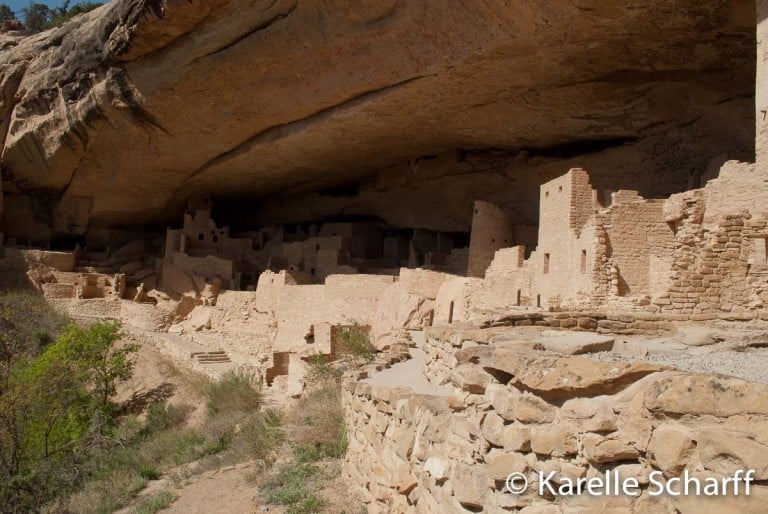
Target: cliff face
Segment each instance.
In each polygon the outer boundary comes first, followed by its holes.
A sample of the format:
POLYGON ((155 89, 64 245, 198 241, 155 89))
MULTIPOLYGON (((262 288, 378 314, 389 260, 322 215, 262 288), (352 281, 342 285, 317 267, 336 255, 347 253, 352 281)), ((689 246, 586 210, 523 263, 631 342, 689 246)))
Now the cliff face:
MULTIPOLYGON (((0 39, 0 103, 4 205, 2 232, 36 242, 117 227, 158 226, 174 218, 190 194, 203 193, 222 198, 248 200, 233 211, 257 220, 289 221, 339 214, 376 215, 396 224, 451 230, 467 230, 472 200, 501 196, 525 204, 528 189, 565 170, 574 160, 593 166, 607 188, 634 187, 650 195, 669 194, 693 185, 718 156, 741 157, 753 151, 754 7, 747 2, 685 0, 681 2, 572 0, 461 2, 298 0, 116 0, 61 27, 30 37, 0 39), (447 152, 453 156, 446 165, 418 167, 415 159, 447 152), (321 195, 341 185, 354 184, 354 193, 321 195)), ((535 204, 519 209, 522 221, 535 211, 535 204)))

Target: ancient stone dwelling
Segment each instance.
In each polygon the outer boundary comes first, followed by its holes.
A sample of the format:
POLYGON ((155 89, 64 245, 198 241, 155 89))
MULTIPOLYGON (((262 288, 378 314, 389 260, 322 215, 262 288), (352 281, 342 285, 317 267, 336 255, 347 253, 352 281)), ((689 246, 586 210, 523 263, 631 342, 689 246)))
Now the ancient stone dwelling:
POLYGON ((78 320, 117 319, 181 363, 215 377, 230 369, 247 368, 259 377, 269 393, 286 400, 304 394, 310 357, 337 358, 340 329, 361 324, 380 353, 374 365, 344 380, 344 402, 351 444, 344 468, 370 512, 713 512, 681 499, 657 500, 648 494, 650 472, 672 479, 685 470, 721 476, 740 466, 758 469, 759 495, 725 507, 747 512, 768 495, 767 386, 756 381, 673 370, 644 359, 673 352, 683 361, 695 353, 681 342, 691 325, 732 337, 746 348, 760 347, 768 318, 768 8, 764 0, 473 2, 364 1, 356 2, 115 0, 41 35, 0 34, 1 185, 0 194, 0 285, 34 288, 78 320), (507 470, 534 475, 547 469, 574 478, 601 476, 614 469, 643 480, 640 496, 594 504, 506 493, 503 488, 507 470), (415 355, 426 353, 419 377, 428 392, 375 382, 378 369, 415 355))

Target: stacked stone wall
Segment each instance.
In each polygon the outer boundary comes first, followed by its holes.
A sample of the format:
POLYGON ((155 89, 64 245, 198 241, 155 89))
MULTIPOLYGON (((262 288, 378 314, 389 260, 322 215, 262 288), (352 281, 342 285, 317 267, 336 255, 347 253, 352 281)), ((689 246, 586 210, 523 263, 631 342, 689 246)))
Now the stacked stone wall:
POLYGON ((768 498, 768 469, 765 465, 768 460, 768 386, 733 378, 679 372, 639 363, 601 363, 578 357, 562 357, 534 350, 477 346, 458 351, 460 375, 452 378, 455 394, 444 397, 413 394, 409 389, 384 387, 347 379, 343 386, 343 401, 349 434, 349 450, 342 472, 357 487, 370 512, 411 513, 522 512, 529 513, 616 512, 650 513, 669 512, 761 512, 768 498), (708 498, 655 494, 671 480, 686 473, 699 479, 732 477, 737 470, 756 470, 749 495, 708 498), (637 480, 636 495, 622 494, 561 496, 547 488, 582 480, 609 476, 637 480), (523 474, 529 488, 518 496, 505 491, 505 481, 511 473, 523 474))

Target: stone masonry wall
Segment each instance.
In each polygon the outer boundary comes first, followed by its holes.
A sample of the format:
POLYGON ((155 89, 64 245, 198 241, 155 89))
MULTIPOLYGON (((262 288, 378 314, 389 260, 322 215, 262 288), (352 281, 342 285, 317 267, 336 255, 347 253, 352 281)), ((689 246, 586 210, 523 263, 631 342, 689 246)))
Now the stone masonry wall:
POLYGON ((679 372, 639 363, 601 363, 578 357, 564 357, 511 345, 475 346, 455 353, 458 361, 453 378, 454 394, 444 397, 413 394, 409 389, 375 386, 351 380, 344 382, 343 398, 350 445, 342 473, 359 488, 370 513, 463 513, 470 512, 579 513, 595 512, 648 513, 678 512, 683 514, 761 512, 768 498, 768 488, 761 482, 768 479, 768 386, 732 378, 679 372), (686 471, 699 479, 728 477, 738 470, 753 469, 760 484, 751 483, 751 494, 713 498, 652 493, 686 471), (555 473, 548 483, 557 491, 558 485, 579 479, 604 478, 608 472, 637 479, 637 495, 559 496, 544 486, 539 495, 539 478, 555 473), (512 473, 521 473, 528 479, 528 491, 515 496, 505 490, 505 479, 512 473))
POLYGON ((474 205, 474 213, 472 219, 471 237, 470 241, 467 271, 467 277, 484 277, 487 269, 494 257, 494 253, 499 249, 513 246, 515 234, 513 220, 510 214, 496 205, 478 200, 474 205))
POLYGON ((768 235, 765 212, 743 210, 721 215, 717 218, 705 221, 705 207, 707 203, 707 189, 688 192, 671 198, 665 208, 667 222, 674 225, 676 233, 669 250, 673 256, 671 282, 666 292, 654 298, 653 303, 660 307, 661 312, 692 313, 729 313, 737 317, 750 318, 757 311, 763 315, 766 310, 766 293, 768 282, 763 266, 764 242, 768 235))
POLYGON ((663 220, 663 201, 647 201, 641 199, 624 203, 615 203, 606 211, 604 226, 608 239, 609 261, 618 271, 618 286, 616 292, 620 296, 644 294, 649 295, 652 291, 652 276, 657 275, 664 276, 662 261, 664 257, 658 249, 665 248, 673 236, 672 230, 663 220))

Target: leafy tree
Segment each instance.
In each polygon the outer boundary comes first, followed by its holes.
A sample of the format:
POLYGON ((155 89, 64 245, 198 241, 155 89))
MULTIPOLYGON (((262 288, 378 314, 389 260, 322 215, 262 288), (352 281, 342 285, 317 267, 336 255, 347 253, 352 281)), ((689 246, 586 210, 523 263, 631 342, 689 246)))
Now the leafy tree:
POLYGON ((79 366, 60 353, 58 343, 53 345, 38 358, 18 366, 12 376, 11 387, 16 398, 21 398, 26 407, 25 415, 26 423, 23 442, 26 460, 33 462, 38 459, 50 457, 84 437, 88 427, 89 396, 83 373, 79 366))
POLYGON ((13 360, 22 356, 35 356, 46 346, 54 341, 55 335, 66 322, 66 318, 52 308, 41 296, 29 292, 9 291, 0 293, 0 386, 13 360))
POLYGON ((66 19, 63 21, 67 21, 77 15, 88 12, 97 8, 104 4, 103 3, 93 2, 79 2, 66 12, 66 19))
POLYGON ((127 344, 117 348, 115 344, 121 336, 119 323, 114 322, 96 324, 86 328, 73 324, 66 327, 56 346, 65 354, 65 359, 77 364, 84 375, 93 392, 96 405, 105 410, 109 404, 109 399, 116 391, 116 385, 121 381, 128 379, 132 375, 134 364, 131 356, 139 349, 137 344, 127 344))
POLYGON ((54 27, 59 26, 80 14, 88 12, 104 4, 103 3, 93 2, 80 2, 70 7, 70 0, 66 0, 58 7, 51 8, 44 4, 31 1, 22 11, 24 22, 24 26, 29 33, 36 33, 54 27))
POLYGON ((31 33, 36 33, 48 28, 52 18, 53 13, 47 5, 30 1, 22 10, 25 29, 31 33))
POLYGON ((51 498, 58 484, 77 479, 81 474, 77 469, 78 455, 86 454, 92 443, 102 443, 106 424, 112 423, 110 398, 116 391, 117 384, 131 376, 133 369, 133 354, 138 348, 136 344, 117 345, 121 335, 118 323, 100 323, 87 327, 69 324, 54 343, 47 345, 38 356, 28 353, 10 360, 4 383, 0 388, 0 505, 8 505, 10 511, 29 510, 42 498, 51 498), (62 474, 62 468, 71 468, 69 472, 62 474))
POLYGON ((6 4, 0 2, 0 24, 6 21, 15 20, 16 16, 12 9, 6 4))
POLYGON ((46 28, 50 28, 55 26, 59 26, 76 16, 90 11, 104 4, 101 3, 89 2, 80 2, 74 5, 70 8, 70 4, 69 0, 65 0, 60 6, 51 10, 51 18, 46 28))

